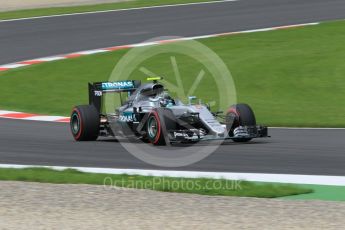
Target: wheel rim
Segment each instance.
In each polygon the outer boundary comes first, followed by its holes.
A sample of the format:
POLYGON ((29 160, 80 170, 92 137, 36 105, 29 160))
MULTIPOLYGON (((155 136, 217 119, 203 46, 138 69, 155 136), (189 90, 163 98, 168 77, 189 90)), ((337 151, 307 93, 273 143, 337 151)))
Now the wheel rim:
POLYGON ((157 134, 158 130, 158 124, 156 119, 153 115, 152 117, 150 117, 148 124, 148 133, 150 138, 155 138, 157 134))
POLYGON ((71 119, 71 125, 72 133, 75 135, 77 135, 80 129, 80 122, 79 117, 77 113, 73 113, 71 119))

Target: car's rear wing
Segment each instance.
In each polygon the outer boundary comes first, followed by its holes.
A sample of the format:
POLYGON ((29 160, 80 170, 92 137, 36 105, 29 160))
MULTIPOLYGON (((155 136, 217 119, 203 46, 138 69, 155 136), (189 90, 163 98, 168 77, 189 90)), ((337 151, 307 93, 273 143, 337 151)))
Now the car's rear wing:
POLYGON ((108 82, 102 82, 90 83, 88 84, 89 96, 89 103, 90 105, 94 105, 99 112, 101 112, 102 102, 102 97, 104 93, 116 93, 127 92, 130 94, 134 92, 141 84, 141 81, 137 80, 124 80, 126 81, 108 82))

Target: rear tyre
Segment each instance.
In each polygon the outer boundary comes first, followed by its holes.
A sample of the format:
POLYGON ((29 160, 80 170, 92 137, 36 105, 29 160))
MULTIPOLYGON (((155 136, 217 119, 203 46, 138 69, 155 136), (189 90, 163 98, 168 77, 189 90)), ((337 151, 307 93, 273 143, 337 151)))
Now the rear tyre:
POLYGON ((81 105, 73 108, 71 115, 70 121, 70 125, 71 131, 73 136, 76 141, 93 141, 97 139, 99 134, 100 121, 100 117, 99 113, 96 108, 92 105, 81 105))
MULTIPOLYGON (((256 126, 256 119, 253 111, 248 104, 237 104, 235 105, 231 106, 227 112, 226 116, 226 120, 227 128, 230 137, 234 136, 234 131, 237 127, 242 126, 256 126)), ((247 142, 251 140, 251 138, 234 138, 233 141, 236 142, 247 142)))

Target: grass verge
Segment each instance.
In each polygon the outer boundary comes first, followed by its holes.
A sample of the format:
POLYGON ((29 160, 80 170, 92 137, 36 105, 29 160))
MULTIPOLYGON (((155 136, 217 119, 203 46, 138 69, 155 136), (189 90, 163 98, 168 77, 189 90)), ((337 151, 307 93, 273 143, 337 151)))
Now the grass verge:
POLYGON ((284 197, 284 199, 299 200, 318 200, 339 201, 345 201, 345 186, 335 186, 315 185, 304 185, 300 187, 311 189, 313 190, 313 193, 295 195, 291 196, 284 197))
POLYGON ((85 173, 71 169, 67 169, 62 171, 58 171, 47 168, 34 168, 18 169, 0 168, 0 180, 15 181, 38 182, 45 183, 68 184, 81 184, 104 185, 108 187, 113 186, 128 188, 145 189, 167 192, 187 193, 205 195, 238 196, 268 198, 272 198, 309 193, 313 191, 308 188, 303 188, 295 185, 273 184, 259 184, 251 182, 241 181, 220 180, 201 178, 196 179, 186 178, 158 177, 131 175, 119 175, 105 174, 85 173))
POLYGON ((179 4, 189 3, 206 2, 213 0, 163 0, 165 1, 159 0, 131 0, 133 1, 124 2, 110 3, 90 5, 73 6, 61 7, 53 7, 47 8, 29 9, 12 11, 4 12, 0 12, 0 20, 13 19, 23 18, 44 16, 55 15, 67 14, 78 13, 90 12, 112 10, 125 9, 154 6, 170 5, 179 4))
MULTIPOLYGON (((345 127, 345 77, 345 48, 344 44, 345 36, 345 21, 338 21, 309 27, 222 37, 198 40, 218 54, 230 70, 236 85, 238 101, 250 104, 256 113, 258 122, 273 126, 328 127, 345 127)), ((87 103, 87 82, 106 81, 116 64, 127 51, 121 50, 111 53, 100 54, 31 66, 0 73, 0 84, 3 88, 0 92, 0 108, 21 111, 43 113, 55 115, 68 115, 74 105, 87 103)), ((172 67, 171 57, 175 57, 185 89, 189 88, 202 67, 200 63, 178 54, 168 53, 153 57, 140 65, 173 82, 175 71, 172 67)), ((212 76, 206 71, 204 79, 197 89, 194 94, 207 102, 218 96, 218 92, 210 86, 214 84, 212 76)), ((137 70, 133 72, 132 79, 147 78, 142 72, 137 70)), ((175 44, 166 44, 163 46, 172 46, 175 44)))

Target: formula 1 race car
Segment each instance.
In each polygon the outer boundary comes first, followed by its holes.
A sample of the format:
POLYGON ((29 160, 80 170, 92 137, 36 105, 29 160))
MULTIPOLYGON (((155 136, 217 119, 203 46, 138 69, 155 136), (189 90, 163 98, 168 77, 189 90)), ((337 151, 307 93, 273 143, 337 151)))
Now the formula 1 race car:
POLYGON ((230 139, 236 142, 247 142, 254 138, 267 137, 268 133, 267 127, 256 125, 256 121, 255 116, 251 108, 246 104, 237 104, 230 107, 224 115, 222 112, 211 112, 209 105, 199 102, 194 104, 196 97, 190 96, 188 104, 184 104, 179 100, 172 98, 159 82, 160 78, 150 78, 151 83, 143 84, 136 80, 131 80, 112 82, 107 82, 89 83, 89 105, 82 105, 74 107, 72 111, 70 122, 71 131, 76 141, 91 141, 95 140, 100 136, 124 136, 139 139, 145 142, 149 142, 155 145, 164 145, 170 143, 191 143, 206 140, 219 140, 230 139), (104 103, 102 99, 106 95, 104 94, 115 93, 119 94, 121 105, 117 107, 115 105, 108 111, 104 112, 104 103), (126 100, 122 99, 127 96, 126 100))

